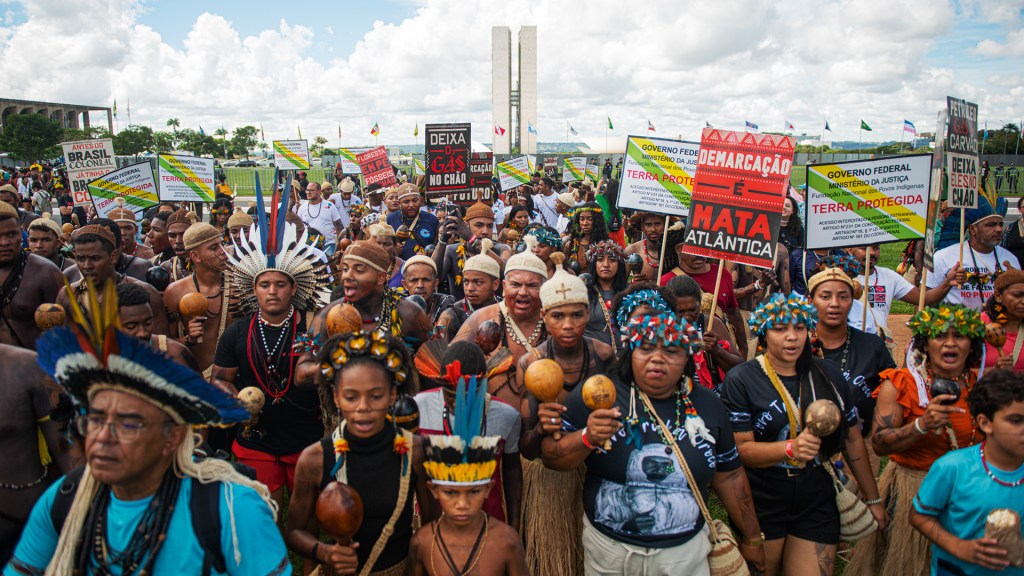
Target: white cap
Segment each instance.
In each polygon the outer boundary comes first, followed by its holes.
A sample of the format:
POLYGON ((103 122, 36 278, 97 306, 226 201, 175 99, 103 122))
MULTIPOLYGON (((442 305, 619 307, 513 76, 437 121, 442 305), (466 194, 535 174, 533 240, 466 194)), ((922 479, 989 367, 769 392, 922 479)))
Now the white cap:
POLYGON ((579 278, 565 271, 561 264, 564 260, 564 254, 557 252, 552 254, 552 260, 556 265, 556 272, 540 287, 540 297, 543 309, 548 310, 565 305, 576 304, 590 305, 585 283, 579 278))
POLYGON ((526 271, 538 274, 547 280, 547 267, 545 263, 531 251, 537 243, 536 236, 527 235, 524 240, 526 244, 526 249, 522 252, 514 255, 509 258, 506 264, 505 269, 506 277, 510 272, 517 271, 526 271))

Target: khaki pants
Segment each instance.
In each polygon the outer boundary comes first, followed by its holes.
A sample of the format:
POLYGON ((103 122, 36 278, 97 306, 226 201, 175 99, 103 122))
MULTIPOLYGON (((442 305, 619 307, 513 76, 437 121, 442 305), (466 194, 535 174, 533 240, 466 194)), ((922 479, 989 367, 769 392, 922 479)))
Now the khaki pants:
POLYGON ((587 576, 611 576, 615 575, 646 576, 710 576, 710 572, 707 557, 711 550, 707 527, 680 546, 669 548, 647 548, 623 543, 610 538, 600 532, 584 517, 583 540, 585 572, 587 576))

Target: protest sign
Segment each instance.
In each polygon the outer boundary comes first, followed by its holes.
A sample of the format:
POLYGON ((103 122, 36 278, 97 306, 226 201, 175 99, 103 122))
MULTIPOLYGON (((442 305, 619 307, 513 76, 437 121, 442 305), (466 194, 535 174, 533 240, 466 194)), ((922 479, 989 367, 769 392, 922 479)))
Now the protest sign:
POLYGON ((859 246, 924 238, 931 171, 931 154, 924 154, 871 160, 807 166, 807 190, 804 221, 806 233, 805 248, 809 250, 859 246))
POLYGON ((383 146, 369 149, 365 152, 357 154, 356 158, 367 185, 374 184, 378 184, 382 186, 391 186, 397 183, 393 168, 388 158, 386 150, 383 146))
POLYGON ((310 165, 310 159, 308 147, 308 142, 305 140, 281 140, 279 141, 273 141, 273 146, 275 162, 275 167, 279 170, 302 170, 309 169, 310 165))
POLYGON ((948 206, 955 208, 978 208, 978 157, 976 156, 954 153, 947 153, 948 197, 948 206))
POLYGON ((158 158, 159 170, 159 200, 175 202, 213 202, 215 196, 214 189, 215 172, 214 167, 214 159, 182 155, 160 154, 158 158))
POLYGON ((418 176, 425 175, 425 167, 424 160, 417 158, 413 158, 414 166, 414 175, 418 176))
POLYGON ((553 157, 545 158, 543 164, 545 172, 552 171, 556 168, 557 164, 557 158, 553 157))
POLYGON ((585 178, 590 180, 596 184, 600 178, 597 164, 588 163, 586 166, 585 178))
POLYGON ((687 253, 765 268, 773 266, 784 200, 788 189, 795 144, 793 137, 767 134, 742 133, 705 127, 702 135, 683 249, 687 253))
POLYGON ((358 174, 361 172, 356 156, 361 153, 366 152, 370 148, 339 148, 340 161, 342 165, 342 170, 344 174, 358 174))
POLYGON ((537 157, 533 155, 527 155, 526 157, 528 162, 529 170, 529 174, 533 174, 537 169, 537 157))
POLYGON ((441 195, 451 192, 465 191, 470 188, 470 176, 471 128, 469 122, 459 124, 425 124, 426 176, 426 190, 428 194, 441 195))
POLYGON ((696 143, 659 138, 628 136, 625 160, 623 167, 617 207, 669 215, 686 216, 689 210, 700 145, 696 143))
POLYGON ((586 168, 586 157, 566 157, 563 161, 562 182, 580 181, 584 179, 586 168))
POLYGON ((125 207, 136 213, 136 221, 141 220, 141 214, 148 208, 159 204, 159 198, 156 191, 156 185, 151 163, 145 161, 116 170, 89 182, 88 189, 99 217, 105 218, 114 209, 118 207, 117 198, 123 198, 125 207))
POLYGON ((945 151, 948 180, 948 206, 956 208, 977 208, 978 174, 979 173, 977 127, 978 105, 959 99, 947 96, 947 132, 945 142, 945 151))
MULTIPOLYGON (((929 270, 934 271, 933 258, 937 241, 937 223, 939 219, 942 196, 944 159, 947 124, 947 110, 940 110, 938 116, 935 146, 931 166, 932 171, 931 178, 931 188, 929 197, 924 246, 923 263, 926 269, 922 271, 922 286, 929 270)), ((922 303, 918 308, 924 308, 922 303)))
MULTIPOLYGON (((478 152, 472 153, 470 161, 470 193, 466 199, 466 203, 472 204, 479 200, 491 200, 493 195, 493 184, 492 180, 494 173, 493 152, 478 152)), ((461 203, 458 196, 456 196, 455 202, 461 203)))
POLYGON ((530 182, 529 165, 529 161, 527 156, 522 156, 498 163, 497 168, 501 190, 503 192, 516 187, 530 182))
POLYGON ((106 174, 117 167, 111 138, 90 140, 63 142, 62 147, 72 197, 76 206, 86 205, 91 203, 88 187, 90 181, 106 174))

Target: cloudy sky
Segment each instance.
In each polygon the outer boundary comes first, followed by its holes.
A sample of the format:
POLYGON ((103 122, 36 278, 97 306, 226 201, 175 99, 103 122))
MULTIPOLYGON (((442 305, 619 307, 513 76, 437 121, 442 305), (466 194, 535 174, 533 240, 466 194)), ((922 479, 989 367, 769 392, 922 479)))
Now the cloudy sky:
POLYGON ((639 0, 392 0, 319 2, 163 0, 0 0, 0 67, 7 97, 109 106, 117 99, 119 124, 126 125, 129 100, 133 122, 164 130, 167 118, 178 117, 184 127, 212 129, 263 124, 268 140, 295 137, 299 126, 307 139, 320 135, 336 146, 340 124, 345 146, 371 143, 370 128, 376 121, 381 127, 380 144, 412 143, 414 126, 434 122, 472 122, 476 140, 490 142, 490 37, 492 25, 522 26, 538 26, 539 140, 564 141, 567 121, 595 148, 603 148, 607 116, 614 121, 613 137, 645 133, 649 120, 660 136, 696 139, 706 120, 717 127, 741 130, 748 119, 766 130, 782 130, 788 120, 798 133, 819 134, 827 118, 834 132, 827 139, 856 140, 861 118, 875 130, 864 139, 901 139, 904 118, 916 124, 918 131, 934 131, 936 114, 950 94, 979 103, 981 124, 996 128, 1024 116, 1024 0, 639 0))

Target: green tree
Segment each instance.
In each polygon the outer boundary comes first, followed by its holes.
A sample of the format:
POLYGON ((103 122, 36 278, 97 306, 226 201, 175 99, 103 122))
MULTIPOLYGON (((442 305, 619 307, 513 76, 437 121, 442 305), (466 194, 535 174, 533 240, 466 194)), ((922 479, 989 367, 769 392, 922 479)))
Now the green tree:
POLYGON ((48 149, 60 143, 62 134, 62 127, 55 121, 51 120, 40 114, 20 114, 7 117, 6 125, 0 139, 0 147, 17 159, 28 161, 41 160, 48 149))
POLYGON ((172 127, 173 132, 177 132, 177 129, 180 127, 181 123, 179 119, 175 117, 176 118, 171 118, 167 120, 166 124, 168 127, 172 127))
POLYGON ((113 137, 113 144, 116 155, 130 155, 135 156, 153 150, 155 143, 154 137, 152 129, 147 126, 137 125, 130 125, 113 137))
POLYGON ((322 136, 318 136, 314 138, 314 142, 310 149, 311 155, 315 157, 319 157, 323 155, 324 146, 328 141, 328 139, 322 136))
POLYGON ((254 126, 243 126, 235 129, 229 145, 229 150, 233 155, 242 156, 249 160, 249 151, 257 147, 258 135, 258 129, 254 126))
POLYGON ((198 156, 216 156, 223 153, 223 149, 222 142, 210 135, 206 134, 201 134, 197 131, 190 129, 179 130, 178 136, 180 143, 178 148, 192 153, 198 156))
POLYGON ((154 132, 154 142, 155 150, 164 153, 170 152, 175 149, 176 141, 177 139, 174 133, 164 131, 154 132))
POLYGON ((111 133, 104 127, 96 126, 92 126, 83 129, 65 128, 61 137, 61 142, 66 142, 82 140, 108 138, 112 137, 111 133))

